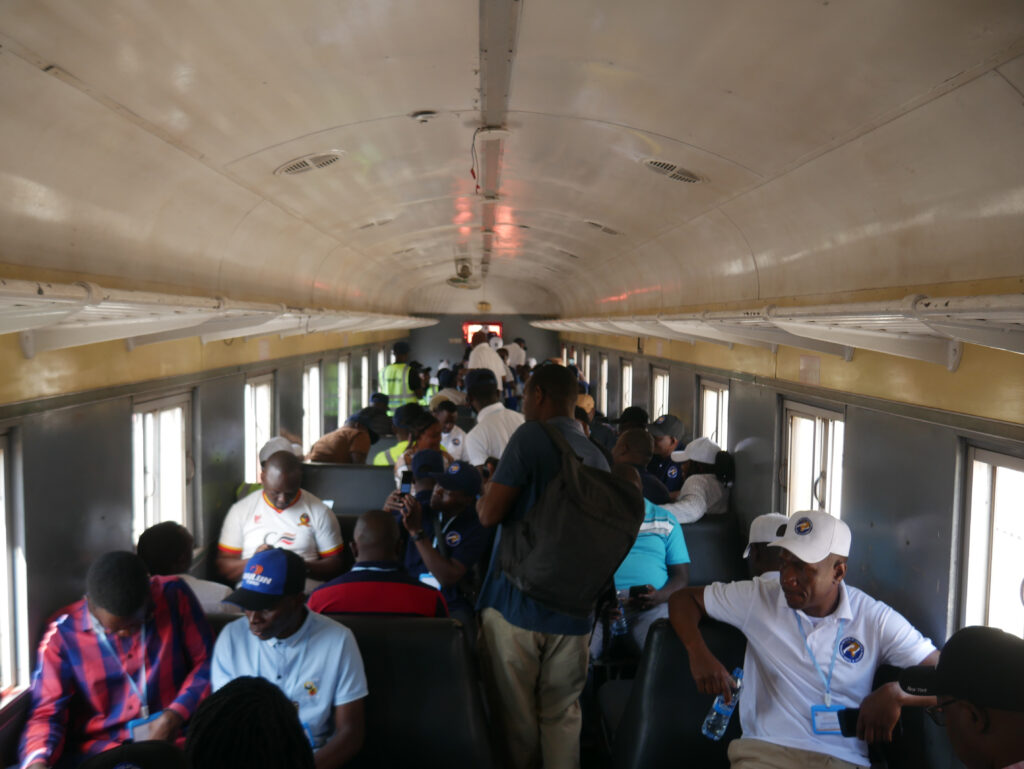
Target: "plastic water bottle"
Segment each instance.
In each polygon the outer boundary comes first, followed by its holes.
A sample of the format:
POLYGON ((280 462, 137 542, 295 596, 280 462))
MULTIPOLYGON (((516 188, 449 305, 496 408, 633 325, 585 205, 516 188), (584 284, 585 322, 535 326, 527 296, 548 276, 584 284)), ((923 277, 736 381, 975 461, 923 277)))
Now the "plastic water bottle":
POLYGON ((725 703, 723 695, 719 695, 715 700, 704 721, 701 729, 703 736, 716 741, 721 739, 727 728, 732 715, 738 704, 742 686, 743 670, 738 667, 733 672, 734 685, 731 690, 732 698, 729 704, 725 703))
POLYGON ((610 633, 613 638, 628 635, 629 629, 622 600, 619 597, 618 604, 619 617, 611 624, 610 633))

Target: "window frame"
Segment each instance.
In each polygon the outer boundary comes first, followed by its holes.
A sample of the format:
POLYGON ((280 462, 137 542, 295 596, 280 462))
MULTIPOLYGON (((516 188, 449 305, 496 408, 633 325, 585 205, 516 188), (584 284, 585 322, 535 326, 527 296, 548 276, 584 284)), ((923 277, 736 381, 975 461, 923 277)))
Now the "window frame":
POLYGON ((357 410, 361 409, 369 405, 370 389, 370 350, 363 350, 360 354, 361 392, 361 403, 357 410))
POLYGON ((608 410, 609 378, 609 360, 607 354, 600 354, 599 361, 599 393, 598 408, 603 415, 607 416, 608 410))
POLYGON ((697 388, 696 411, 694 424, 698 426, 698 434, 693 437, 708 437, 724 450, 728 450, 728 414, 730 394, 730 381, 701 375, 697 377, 697 388), (715 435, 708 435, 705 424, 704 401, 704 389, 717 391, 719 400, 715 422, 715 435), (717 434, 724 431, 724 436, 717 434), (724 396, 725 403, 721 402, 724 396))
MULTIPOLYGON (((817 420, 824 420, 829 426, 828 432, 834 437, 834 431, 831 423, 840 422, 843 426, 843 439, 845 443, 845 426, 846 416, 845 407, 841 406, 832 409, 783 398, 781 405, 781 441, 780 463, 778 475, 779 489, 779 510, 788 516, 799 510, 790 508, 791 497, 789 487, 790 479, 791 443, 790 415, 794 414, 806 418, 815 420, 815 441, 817 441, 817 420)), ((839 480, 839 509, 832 509, 830 503, 835 495, 832 485, 836 474, 833 466, 825 467, 812 482, 811 497, 813 503, 818 505, 812 509, 826 511, 841 520, 842 508, 841 502, 843 461, 841 455, 838 474, 839 480), (821 496, 814 491, 821 482, 823 473, 828 491, 824 496, 827 501, 823 501, 821 496)), ((816 461, 826 464, 825 452, 831 452, 833 456, 828 462, 834 463, 834 442, 829 435, 823 435, 819 454, 816 461)))
POLYGON ((344 423, 352 412, 350 407, 351 391, 351 376, 350 372, 351 358, 350 354, 347 353, 338 355, 337 366, 337 386, 338 408, 338 423, 340 428, 344 423))
POLYGON ((258 432, 255 428, 259 425, 254 425, 253 436, 249 435, 249 413, 250 407, 254 409, 255 403, 251 404, 248 395, 250 388, 256 387, 266 384, 270 385, 270 422, 267 434, 269 439, 277 433, 276 377, 273 371, 246 376, 243 394, 245 435, 244 478, 246 483, 257 483, 259 479, 260 466, 258 453, 263 444, 259 442, 258 432))
MULTIPOLYGON (((959 627, 977 624, 993 627, 1000 627, 991 623, 992 553, 995 534, 994 517, 996 513, 995 504, 995 494, 998 472, 989 472, 987 480, 989 487, 984 514, 984 591, 980 599, 980 613, 972 610, 971 597, 973 577, 972 570, 972 550, 977 554, 972 542, 979 515, 973 503, 976 480, 974 466, 975 462, 979 462, 997 470, 1001 468, 1024 473, 1024 456, 997 451, 969 443, 964 453, 963 484, 964 501, 962 509, 960 532, 960 562, 958 579, 957 612, 959 627)), ((1024 602, 1024 581, 1018 588, 1021 592, 1020 598, 1024 602)), ((1024 628, 1017 630, 1018 637, 1024 634, 1024 628)))
POLYGON ((323 394, 324 372, 323 361, 319 359, 303 364, 303 442, 304 450, 309 450, 316 441, 323 435, 324 419, 324 399, 323 394), (316 384, 316 403, 312 403, 309 388, 313 369, 316 370, 315 380, 316 384))
POLYGON ((633 368, 633 364, 632 359, 620 358, 620 413, 627 408, 632 405, 633 397, 633 381, 634 377, 633 368))
MULTIPOLYGON (((203 544, 200 530, 196 519, 193 481, 195 476, 194 452, 193 395, 191 390, 166 393, 158 396, 133 399, 132 408, 133 421, 132 425, 133 437, 132 454, 133 458, 132 475, 132 521, 133 541, 137 541, 138 537, 146 528, 169 519, 177 521, 177 517, 165 518, 158 506, 155 516, 151 516, 145 505, 145 466, 140 469, 136 464, 139 447, 137 443, 136 418, 142 417, 143 437, 145 433, 145 416, 179 408, 182 412, 183 430, 182 442, 184 453, 182 460, 184 486, 182 490, 182 498, 184 506, 183 524, 193 535, 197 548, 203 544), (142 484, 141 499, 139 484, 141 479, 142 484), (141 500, 143 506, 140 512, 139 505, 141 500)), ((159 499, 158 490, 153 496, 159 499)), ((154 482, 159 484, 159 478, 154 482)))
POLYGON ((651 420, 655 419, 670 412, 671 373, 669 369, 651 365, 650 373, 651 391, 651 420), (659 393, 658 395, 659 384, 663 379, 664 385, 664 397, 659 404, 659 393))
POLYGON ((13 673, 5 675, 0 671, 0 709, 27 690, 30 685, 30 648, 28 632, 27 571, 25 556, 25 527, 20 482, 20 446, 15 429, 0 429, 0 513, 4 530, 0 534, 0 545, 3 549, 3 556, 0 562, 0 588, 7 593, 2 605, 4 616, 0 619, 9 629, 9 633, 0 628, 0 635, 4 640, 0 640, 0 667, 13 673))

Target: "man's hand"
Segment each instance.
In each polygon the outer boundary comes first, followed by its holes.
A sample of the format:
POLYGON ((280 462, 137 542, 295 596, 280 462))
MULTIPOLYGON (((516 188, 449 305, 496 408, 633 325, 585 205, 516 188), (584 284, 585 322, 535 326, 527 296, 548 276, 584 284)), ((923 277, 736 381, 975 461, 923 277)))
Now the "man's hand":
POLYGON ((164 709, 160 714, 151 724, 149 735, 149 740, 173 741, 177 736, 183 724, 183 719, 179 714, 172 710, 164 709))
POLYGON ((896 681, 879 687, 862 701, 857 726, 857 737, 869 743, 891 742, 894 728, 900 717, 903 693, 896 681))
POLYGON ((383 505, 383 509, 388 512, 403 514, 403 495, 398 490, 390 492, 383 505))
POLYGON ((652 584, 642 586, 645 588, 645 592, 629 599, 629 605, 638 610, 646 610, 666 601, 671 593, 661 596, 659 591, 655 590, 652 584))
POLYGON ((712 653, 705 648, 689 655, 690 670, 699 691, 704 694, 723 695, 726 703, 730 703, 732 699, 732 688, 736 684, 730 673, 712 653))
POLYGON ((403 525, 409 533, 414 533, 422 530, 422 507, 416 498, 411 495, 404 495, 402 511, 402 517, 403 525))

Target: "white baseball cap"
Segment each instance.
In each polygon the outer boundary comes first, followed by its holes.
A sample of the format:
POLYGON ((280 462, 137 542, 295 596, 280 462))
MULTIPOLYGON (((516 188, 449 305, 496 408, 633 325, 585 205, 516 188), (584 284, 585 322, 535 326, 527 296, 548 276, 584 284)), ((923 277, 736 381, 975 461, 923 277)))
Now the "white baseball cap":
POLYGON ((688 443, 683 451, 674 451, 671 455, 671 460, 678 463, 690 460, 706 464, 714 464, 716 456, 721 450, 719 446, 709 439, 705 437, 700 437, 688 443))
POLYGON ((851 533, 848 525, 825 511, 803 511, 792 514, 783 538, 770 542, 770 545, 784 548, 806 563, 818 563, 832 554, 847 557, 849 553, 851 542, 851 533))
POLYGON ((297 444, 293 443, 283 436, 276 436, 268 441, 259 451, 259 460, 262 465, 270 456, 281 451, 287 451, 292 453, 301 458, 302 456, 302 448, 297 444))
POLYGON ((751 523, 748 542, 742 557, 748 558, 752 544, 772 542, 778 538, 780 527, 785 526, 789 523, 789 517, 780 513, 771 513, 758 516, 751 523))

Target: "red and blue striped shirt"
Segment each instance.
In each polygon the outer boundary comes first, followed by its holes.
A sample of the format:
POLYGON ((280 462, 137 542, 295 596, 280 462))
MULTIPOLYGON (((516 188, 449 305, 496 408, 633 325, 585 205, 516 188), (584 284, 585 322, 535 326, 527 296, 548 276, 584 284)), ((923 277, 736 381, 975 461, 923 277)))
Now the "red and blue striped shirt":
MULTIPOLYGON (((102 643, 93 626, 85 598, 65 608, 49 627, 39 647, 37 666, 32 678, 32 709, 22 740, 20 754, 22 767, 41 760, 52 767, 63 754, 70 754, 73 762, 117 746, 129 739, 128 722, 141 716, 142 704, 127 676, 140 681, 142 631, 126 638, 107 634, 109 645, 102 643)), ((187 721, 209 690, 212 636, 200 604, 184 582, 174 577, 153 577, 150 581, 151 608, 145 625, 146 685, 143 689, 151 715, 168 708, 187 721)))

